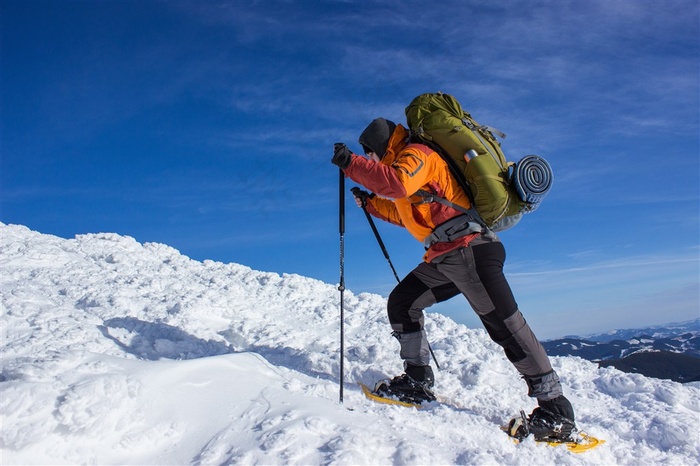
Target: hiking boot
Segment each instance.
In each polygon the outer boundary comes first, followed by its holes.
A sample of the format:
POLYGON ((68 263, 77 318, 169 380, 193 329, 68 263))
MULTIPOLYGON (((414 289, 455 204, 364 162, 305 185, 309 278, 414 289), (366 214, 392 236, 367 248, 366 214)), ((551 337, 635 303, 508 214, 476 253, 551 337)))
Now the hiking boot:
POLYGON ((538 399, 538 406, 551 413, 557 414, 575 423, 575 416, 573 408, 569 400, 565 396, 561 395, 550 400, 538 399))
POLYGON ((576 430, 575 425, 573 421, 561 415, 549 411, 539 406, 533 411, 528 420, 527 427, 530 433, 532 433, 537 441, 542 441, 563 442, 572 441, 572 435, 576 430))
POLYGON ((430 388, 428 383, 419 381, 414 379, 407 374, 403 374, 392 379, 378 382, 373 392, 385 397, 394 397, 403 402, 418 404, 425 402, 435 401, 436 397, 430 388))
POLYGON ((405 364, 405 374, 411 379, 417 382, 421 383, 426 387, 430 389, 434 386, 434 374, 432 369, 430 365, 421 366, 410 364, 405 364))
POLYGON ((576 431, 574 421, 538 406, 529 417, 521 410, 519 418, 512 419, 509 423, 507 433, 512 437, 520 441, 527 437, 528 435, 533 434, 536 441, 561 442, 565 442, 574 441, 573 435, 576 431))

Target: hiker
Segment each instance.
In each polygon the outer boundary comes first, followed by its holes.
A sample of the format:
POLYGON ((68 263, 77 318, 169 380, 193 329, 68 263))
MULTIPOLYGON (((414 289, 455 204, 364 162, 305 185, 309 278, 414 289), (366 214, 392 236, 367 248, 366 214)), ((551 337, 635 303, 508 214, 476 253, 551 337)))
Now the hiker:
POLYGON ((551 366, 548 356, 521 313, 503 272, 505 249, 496 234, 460 211, 438 202, 425 202, 424 197, 413 194, 420 190, 428 191, 466 209, 471 206, 467 195, 451 174, 445 161, 428 146, 410 141, 408 129, 383 118, 377 118, 360 134, 359 141, 367 157, 355 154, 343 143, 335 143, 332 161, 349 177, 372 192, 354 190, 356 201, 376 217, 407 229, 426 249, 423 261, 394 287, 388 298, 387 311, 393 334, 400 342, 400 356, 404 362, 405 373, 392 379, 385 388, 387 392, 400 398, 403 393, 410 393, 414 400, 417 392, 424 401, 433 401, 434 374, 431 367, 429 346, 424 327, 424 309, 462 293, 478 315, 492 340, 504 348, 505 354, 525 380, 529 389, 529 396, 537 398, 539 407, 534 410, 530 421, 532 425, 544 424, 552 436, 568 436, 574 429, 574 412, 570 402, 564 395, 558 376, 551 366), (563 424, 555 433, 552 418, 563 424))

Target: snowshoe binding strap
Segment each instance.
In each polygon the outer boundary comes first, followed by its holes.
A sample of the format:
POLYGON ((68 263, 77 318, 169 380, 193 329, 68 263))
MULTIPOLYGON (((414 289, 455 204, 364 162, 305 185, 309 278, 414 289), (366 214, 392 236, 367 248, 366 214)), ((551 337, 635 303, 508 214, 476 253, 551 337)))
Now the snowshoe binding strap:
POLYGON ((524 411, 520 410, 520 418, 515 418, 510 421, 507 431, 508 435, 520 441, 527 437, 530 433, 529 428, 529 424, 528 419, 524 411))

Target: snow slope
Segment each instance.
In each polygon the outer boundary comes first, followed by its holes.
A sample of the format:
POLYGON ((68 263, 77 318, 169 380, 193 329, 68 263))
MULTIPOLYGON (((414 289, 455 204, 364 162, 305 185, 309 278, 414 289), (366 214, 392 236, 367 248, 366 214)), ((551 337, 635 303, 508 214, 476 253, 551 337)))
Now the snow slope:
POLYGON ((0 407, 2 464, 620 464, 697 464, 700 451, 700 388, 597 367, 580 358, 563 357, 552 360, 577 411, 579 426, 608 442, 595 450, 579 455, 527 441, 516 446, 497 427, 521 409, 531 410, 535 405, 526 395, 526 385, 482 329, 469 329, 433 312, 426 319, 431 343, 443 370, 437 371, 437 392, 452 402, 419 410, 375 404, 363 398, 356 384, 401 372, 397 343, 391 336, 384 312, 385 300, 378 295, 345 293, 346 325, 345 401, 338 403, 339 345, 339 294, 335 286, 300 276, 258 272, 241 265, 193 261, 162 244, 140 244, 131 238, 112 234, 88 234, 68 240, 31 231, 25 227, 0 224, 0 278, 2 285, 0 407))

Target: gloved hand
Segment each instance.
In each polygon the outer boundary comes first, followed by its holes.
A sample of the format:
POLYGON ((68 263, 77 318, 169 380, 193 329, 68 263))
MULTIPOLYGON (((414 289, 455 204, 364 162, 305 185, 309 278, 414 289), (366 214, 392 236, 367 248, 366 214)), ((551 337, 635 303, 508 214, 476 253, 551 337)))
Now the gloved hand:
POLYGON ((360 207, 364 207, 366 204, 368 199, 371 199, 374 195, 357 187, 354 187, 350 190, 355 198, 356 204, 360 207))
POLYGON ((352 158, 352 152, 348 149, 346 145, 342 143, 335 143, 334 146, 334 154, 331 162, 339 167, 339 168, 344 170, 346 168, 350 165, 352 158))

